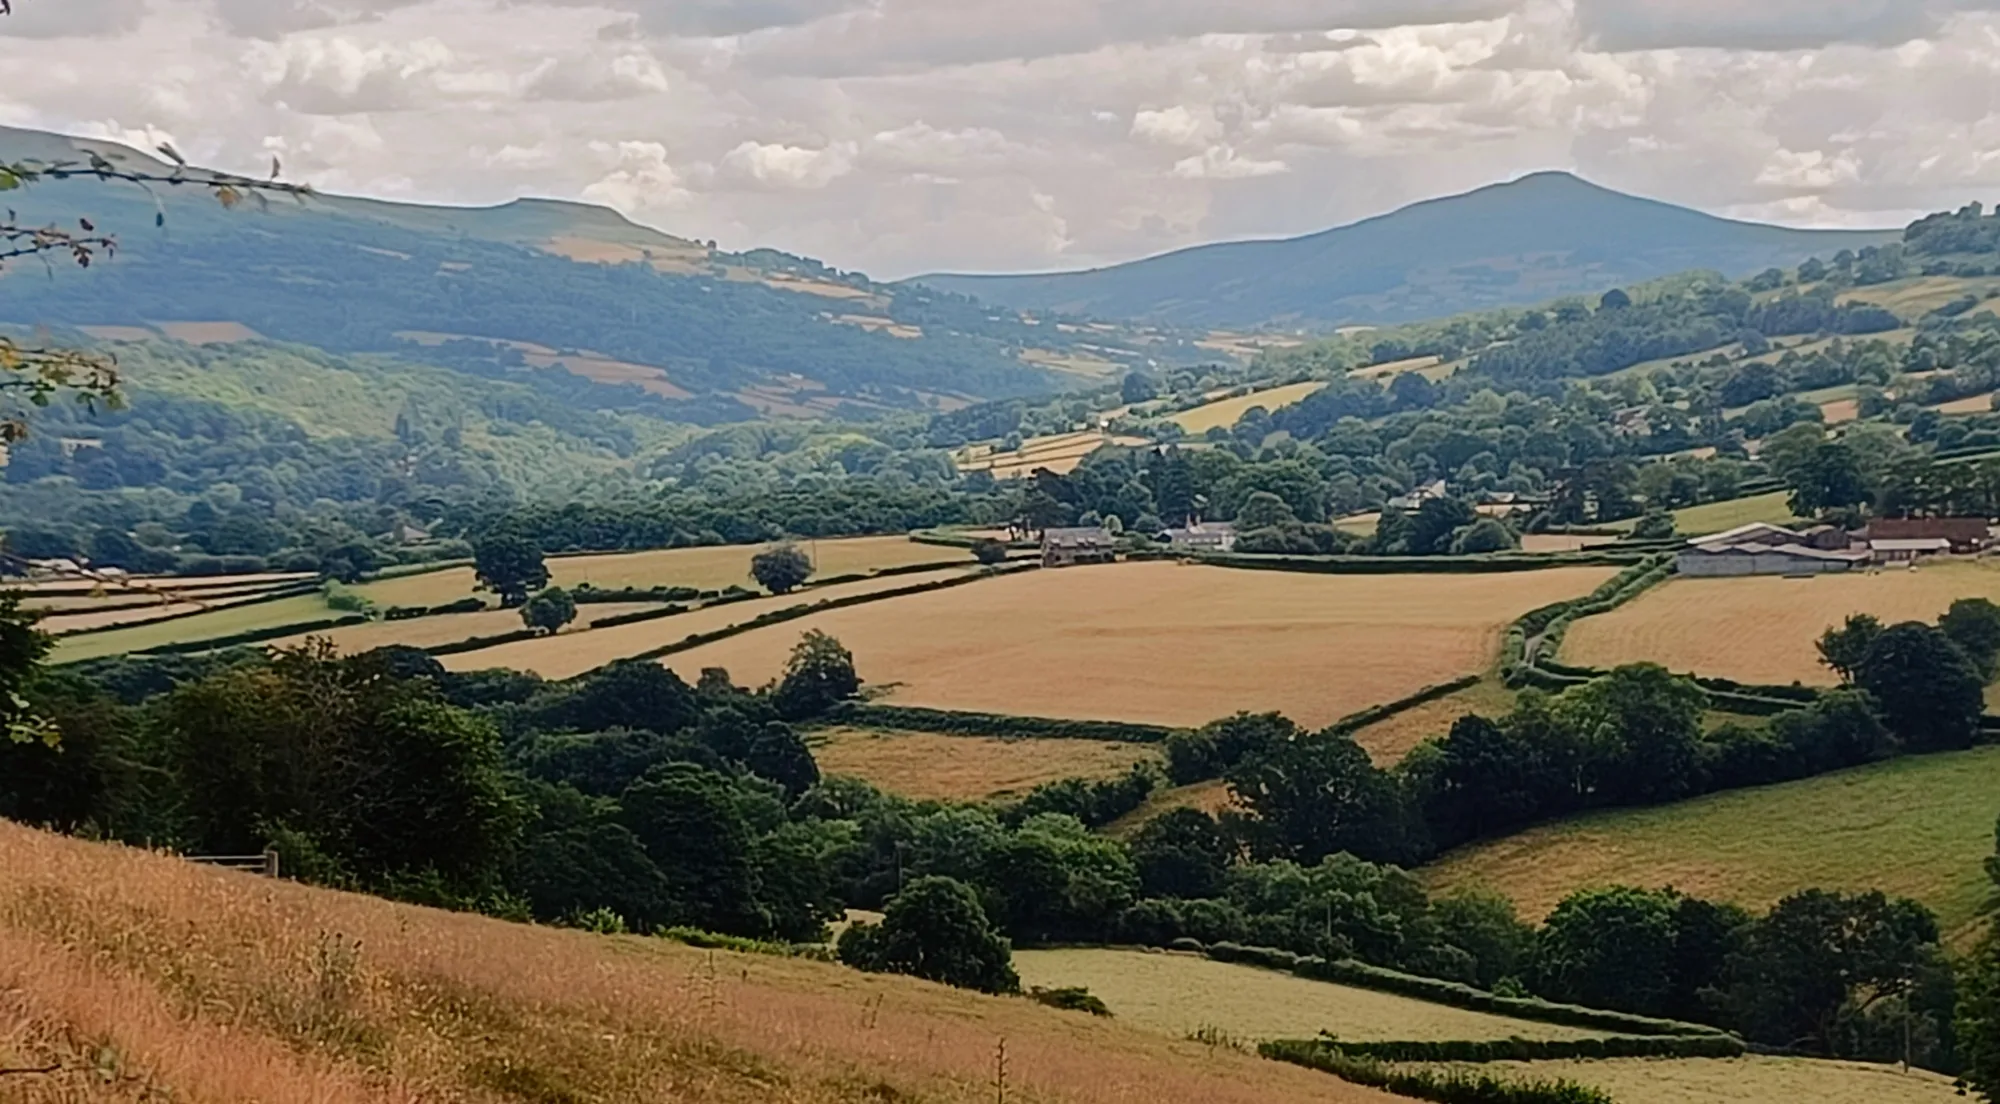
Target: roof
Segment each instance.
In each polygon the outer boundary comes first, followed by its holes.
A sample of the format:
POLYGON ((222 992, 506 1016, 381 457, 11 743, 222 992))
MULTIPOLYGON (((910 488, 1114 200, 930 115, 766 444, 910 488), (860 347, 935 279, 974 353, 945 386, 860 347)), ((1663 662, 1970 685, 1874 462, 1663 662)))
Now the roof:
POLYGON ((1695 546, 1705 546, 1713 544, 1731 545, 1759 539, 1769 542, 1771 538, 1777 538, 1775 543, 1782 544, 1793 543, 1804 537, 1801 533, 1772 524, 1758 522, 1744 525, 1719 533, 1691 539, 1688 543, 1695 546))
POLYGON ((1957 542, 1983 542, 1989 537, 1989 525, 1984 517, 1873 519, 1866 530, 1869 539, 1890 539, 1894 540, 1944 538, 1957 542))
POLYGON ((1940 551, 1949 550, 1953 543, 1949 539, 1941 537, 1932 538, 1886 539, 1876 539, 1869 542, 1870 548, 1876 551, 1940 551))
POLYGON ((1075 528, 1048 528, 1043 533, 1044 543, 1059 546, 1102 545, 1115 545, 1115 536, 1100 527, 1077 527, 1075 528))
POLYGON ((1780 544, 1764 542, 1748 542, 1732 543, 1705 541, 1692 547, 1692 551, 1711 555, 1735 553, 1747 555, 1778 555, 1811 560, 1858 562, 1869 558, 1869 552, 1854 550, 1823 550, 1791 542, 1780 544))

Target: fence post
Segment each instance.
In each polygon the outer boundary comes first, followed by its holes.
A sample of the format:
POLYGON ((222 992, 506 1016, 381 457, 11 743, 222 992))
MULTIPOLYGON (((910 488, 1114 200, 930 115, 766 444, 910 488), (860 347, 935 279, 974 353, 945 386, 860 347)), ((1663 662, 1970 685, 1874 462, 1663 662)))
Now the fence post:
POLYGON ((280 861, 279 852, 274 848, 267 848, 263 853, 263 862, 262 873, 267 877, 275 879, 280 875, 280 861))

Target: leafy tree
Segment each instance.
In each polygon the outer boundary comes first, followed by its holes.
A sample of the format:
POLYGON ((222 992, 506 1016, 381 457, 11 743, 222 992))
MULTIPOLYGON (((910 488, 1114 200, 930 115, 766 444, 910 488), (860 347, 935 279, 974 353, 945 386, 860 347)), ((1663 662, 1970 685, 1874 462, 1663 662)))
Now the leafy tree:
POLYGON ((1452 541, 1450 550, 1453 555, 1485 554, 1519 547, 1519 540, 1506 524, 1494 518, 1482 518, 1460 531, 1452 541))
POLYGON ((1443 555, 1452 551, 1453 540, 1461 529, 1475 525, 1480 519, 1472 505, 1461 498, 1446 497, 1425 500, 1410 517, 1411 523, 1407 547, 1410 555, 1443 555))
POLYGON ((1850 447, 1838 442, 1824 442, 1785 478, 1792 488, 1789 505, 1795 516, 1815 517, 1828 512, 1860 505, 1872 500, 1872 491, 1857 459, 1850 447))
POLYGON ((1221 778, 1225 771, 1253 753, 1270 746, 1300 738, 1305 734, 1295 723, 1277 713, 1256 714, 1240 713, 1193 730, 1177 730, 1169 735, 1165 743, 1168 776, 1176 785, 1188 785, 1221 778))
POLYGON ((1822 663, 1840 675, 1843 682, 1853 684, 1870 648, 1883 631, 1884 627, 1879 619, 1870 614, 1851 614, 1841 627, 1827 630, 1816 643, 1822 663))
POLYGON ((1001 541, 989 538, 981 538, 974 541, 971 547, 972 554, 979 563, 989 566, 997 565, 1005 562, 1008 556, 1008 546, 1001 541))
POLYGON ((1146 822, 1131 840, 1131 852, 1143 891, 1150 896, 1182 898, 1208 898, 1218 896, 1224 888, 1225 875, 1236 854, 1236 845, 1211 815, 1199 809, 1175 808, 1146 822))
POLYGON ((579 679, 568 693, 541 704, 537 717, 541 724, 584 732, 605 732, 621 729, 640 730, 663 734, 677 733, 694 723, 700 709, 693 692, 674 671, 655 661, 628 659, 613 662, 579 679))
POLYGON ((530 593, 548 586, 549 573, 540 547, 523 534, 510 530, 488 532, 473 542, 476 577, 481 586, 500 595, 504 607, 513 608, 525 603, 530 593))
POLYGON ((1123 379, 1120 390, 1121 398, 1124 403, 1130 405, 1148 402, 1158 397, 1158 389, 1152 380, 1143 374, 1135 371, 1127 374, 1123 379))
POLYGON ((1628 293, 1621 289, 1614 288, 1604 293, 1600 299, 1600 310, 1622 310, 1632 306, 1633 302, 1628 293))
POLYGON ((539 592, 525 602, 520 609, 521 618, 526 626, 544 633, 553 634, 576 619, 578 612, 577 603, 567 591, 559 587, 550 587, 539 592))
POLYGON ((618 798, 623 821, 663 875, 673 906, 672 923, 732 934, 755 936, 767 933, 771 916, 760 905, 753 829, 739 801, 734 784, 725 776, 689 763, 669 763, 655 768, 618 798))
POLYGON ((1537 939, 1535 991, 1554 1000, 1653 1015, 1665 1014, 1674 989, 1672 968, 1676 938, 1675 898, 1662 892, 1620 887, 1580 891, 1563 900, 1549 916, 1537 939))
POLYGON ((1956 600, 1938 622, 1939 629, 1969 657, 1983 676, 1989 680, 1994 676, 1996 660, 2000 660, 2000 606, 1984 598, 1964 598, 1956 600))
POLYGON ((1473 714, 1458 718, 1445 737, 1415 750, 1402 770, 1420 800, 1437 846, 1447 848, 1476 839, 1490 838, 1569 810, 1577 800, 1577 781, 1583 749, 1573 732, 1552 713, 1545 697, 1526 694, 1517 710, 1499 723, 1473 714))
POLYGON ((835 638, 821 630, 812 630, 804 635, 793 650, 776 690, 774 700, 780 713, 787 718, 795 720, 818 716, 859 693, 861 682, 856 673, 852 654, 835 638))
POLYGON ((1676 525, 1673 515, 1669 511, 1658 509, 1649 509, 1636 524, 1631 534, 1634 539, 1647 540, 1655 540, 1671 538, 1676 534, 1676 525))
POLYGON ((891 900, 879 925, 858 924, 843 932, 838 947, 839 958, 849 965, 869 971, 903 973, 949 985, 995 993, 1011 993, 1019 990, 1019 979, 1012 966, 1009 942, 990 924, 976 894, 962 882, 946 877, 923 877, 912 882, 891 900))
MULTIPOLYGON (((1988 925, 1960 972, 1954 1028, 1956 1048, 1963 1062, 1963 1080, 1986 1101, 2000 1100, 2000 928, 1988 925)), ((1996 889, 2000 889, 2000 827, 1995 827, 1996 851, 1985 860, 1985 873, 1996 889)))
POLYGON ((1865 1015, 1876 1003, 1906 996, 1937 949, 1938 930, 1935 918, 1921 904, 1905 899, 1891 899, 1878 891, 1850 895, 1809 889, 1786 898, 1751 927, 1745 948, 1731 960, 1727 1001, 1738 1021, 1754 1038, 1831 1056, 1844 1053, 1851 1020, 1865 1015))
POLYGON ((1855 683, 1874 697, 1889 728, 1914 751, 1931 751, 1966 748, 1974 742, 1983 710, 1983 682, 1970 659, 1945 633, 1916 621, 1885 628, 1870 645, 1856 673, 1855 683))
POLYGON ((1442 942, 1466 952, 1473 965, 1470 982, 1489 991, 1505 979, 1519 979, 1532 960, 1536 929, 1520 920, 1512 900, 1495 891, 1475 888, 1462 888, 1431 902, 1431 918, 1442 942))
POLYGON ((1279 495, 1266 491, 1258 491, 1251 494, 1237 514, 1236 525, 1244 531, 1252 531, 1276 526, 1297 520, 1291 508, 1279 495))
POLYGON ((1311 863, 1341 851, 1373 862, 1408 863, 1421 852, 1420 832, 1397 780, 1374 766, 1368 756, 1351 737, 1331 730, 1261 747, 1224 773, 1237 802, 1252 815, 1242 826, 1259 855, 1311 863))
POLYGON ((792 544, 786 543, 760 553, 752 558, 751 574, 755 581, 774 594, 787 594, 801 586, 814 572, 813 564, 804 551, 792 544))
POLYGON ((1652 664, 1632 664, 1565 693, 1557 702, 1558 715, 1582 741, 1601 798, 1614 804, 1674 801, 1695 791, 1699 783, 1701 716, 1708 702, 1705 693, 1691 681, 1671 675, 1665 668, 1652 664))

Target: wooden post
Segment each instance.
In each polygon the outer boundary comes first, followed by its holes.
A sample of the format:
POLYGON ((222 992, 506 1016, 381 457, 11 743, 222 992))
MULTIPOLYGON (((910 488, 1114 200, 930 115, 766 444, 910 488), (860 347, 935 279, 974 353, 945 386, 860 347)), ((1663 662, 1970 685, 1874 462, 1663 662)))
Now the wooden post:
POLYGON ((279 852, 274 848, 267 848, 263 853, 263 863, 262 872, 264 876, 275 879, 280 876, 280 859, 279 852))

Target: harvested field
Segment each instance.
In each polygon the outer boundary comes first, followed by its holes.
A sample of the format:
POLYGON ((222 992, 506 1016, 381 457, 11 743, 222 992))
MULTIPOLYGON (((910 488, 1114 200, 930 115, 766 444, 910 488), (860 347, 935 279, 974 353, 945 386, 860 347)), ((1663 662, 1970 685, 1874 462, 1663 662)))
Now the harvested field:
POLYGON ((1723 532, 1749 523, 1760 522, 1787 525, 1797 522, 1790 509, 1788 492, 1781 491, 1768 494, 1686 508, 1675 511, 1673 515, 1678 533, 1686 535, 1700 535, 1723 532))
MULTIPOLYGON (((272 647, 286 647, 303 643, 308 637, 329 640, 342 654, 354 654, 393 645, 426 648, 456 643, 470 639, 524 630, 519 609, 495 609, 477 613, 440 615, 394 621, 374 621, 273 641, 272 647)), ((563 630, 563 636, 587 631, 593 620, 660 607, 650 603, 610 603, 581 605, 577 621, 563 630)))
POLYGON ((1124 774, 1138 763, 1159 759, 1156 751, 1143 745, 1060 739, 996 739, 851 728, 835 728, 812 734, 813 755, 824 773, 857 777, 883 790, 911 798, 971 801, 1023 795, 1038 785, 1068 778, 1113 778, 1124 774))
POLYGON ((1781 785, 1716 794, 1666 806, 1591 814, 1457 851, 1422 871, 1433 890, 1469 884, 1485 884, 1514 898, 1525 919, 1540 920, 1570 891, 1613 884, 1664 887, 1761 909, 1800 889, 1881 890, 1918 899, 1936 911, 1946 932, 1962 931, 1974 923, 1991 888, 1980 863, 1993 853, 1993 818, 2000 805, 2000 747, 1912 757, 1781 785))
POLYGON ((40 621, 38 627, 44 632, 57 636, 117 626, 134 626, 209 610, 220 610, 255 602, 265 597, 261 591, 188 601, 163 601, 131 606, 131 597, 118 602, 104 601, 98 605, 127 607, 97 610, 74 608, 53 612, 40 621))
POLYGON ((1580 551, 1616 543, 1620 539, 1615 536, 1593 536, 1569 534, 1524 534, 1521 538, 1521 551, 1533 553, 1563 553, 1580 551))
POLYGON ((1967 397, 1940 404, 1932 408, 1941 414, 1951 415, 1981 413, 1991 412, 1994 407, 1994 393, 1989 392, 1967 397))
POLYGON ((1311 381, 1262 390, 1248 395, 1224 399, 1172 415, 1169 420, 1179 425, 1190 435, 1199 436, 1211 428, 1232 428, 1250 408, 1261 407, 1272 412, 1294 404, 1326 387, 1325 381, 1311 381))
POLYGON ((1104 829, 1105 834, 1118 838, 1128 838, 1152 819, 1176 808, 1192 808, 1217 816, 1233 807, 1234 798, 1226 782, 1218 779, 1186 786, 1155 790, 1140 807, 1113 822, 1104 829))
POLYGON ((1407 372, 1421 372, 1439 367, 1443 362, 1443 358, 1435 355, 1425 356, 1373 365, 1351 371, 1347 374, 1353 378, 1377 380, 1389 379, 1407 372))
POLYGON ((1858 401, 1853 399, 1842 399, 1821 404, 1822 417, 1829 426, 1856 420, 1860 415, 1858 401))
POLYGON ((1904 1071, 1892 1066, 1799 1058, 1747 1056, 1736 1059, 1626 1059, 1522 1063, 1504 1062, 1464 1067, 1470 1072, 1523 1079, 1568 1079, 1606 1091, 1620 1104, 1888 1104, 1957 1104, 1965 1099, 1957 1094, 1949 1077, 1921 1070, 1904 1071))
MULTIPOLYGON (((569 678, 623 658, 683 640, 690 635, 710 632, 748 621, 762 614, 848 596, 892 590, 961 576, 965 569, 955 568, 839 584, 796 593, 737 602, 644 622, 503 645, 441 658, 450 670, 470 670, 504 667, 532 672, 551 679, 569 678)), ((699 675, 699 668, 691 668, 690 681, 699 675)), ((755 681, 759 683, 769 676, 758 674, 755 681)), ((746 684, 745 676, 738 676, 738 684, 746 684)), ((967 589, 977 589, 990 584, 981 583, 967 589)), ((784 624, 772 627, 782 632, 784 624)))
POLYGON ((224 609, 174 620, 57 639, 50 662, 66 663, 178 643, 196 641, 336 617, 318 592, 294 597, 224 609))
POLYGON ((1580 1039, 1604 1033, 1488 1015, 1378 992, 1307 979, 1247 965, 1218 962, 1195 955, 1153 951, 1089 948, 1016 951, 1014 961, 1024 987, 1086 987, 1109 1006, 1116 1019, 1180 1039, 1206 1026, 1244 1040, 1313 1037, 1324 1029, 1350 1041, 1536 1038, 1541 1039, 1580 1039))
POLYGON ((1308 726, 1323 726, 1357 710, 1485 669, 1495 660, 1505 624, 1531 608, 1587 593, 1616 572, 1608 568, 1564 568, 1493 577, 1469 575, 1341 576, 1259 571, 1155 562, 1027 572, 972 586, 828 612, 700 647, 667 660, 685 679, 718 665, 753 685, 775 676, 803 631, 829 631, 854 652, 860 674, 893 704, 1074 719, 1107 719, 1193 726, 1242 710, 1279 710, 1308 726))
POLYGON ((117 597, 122 596, 141 597, 160 592, 184 593, 263 586, 274 586, 317 579, 315 573, 266 573, 261 574, 218 576, 133 576, 121 582, 105 582, 79 577, 41 578, 7 582, 6 587, 30 597, 29 607, 33 608, 35 596, 117 597))
POLYGON ((50 836, 0 821, 0 1032, 9 1066, 64 1066, 49 1077, 7 1079, 11 1101, 259 1101, 265 1104, 382 1104, 407 1100, 584 1102, 673 1101, 691 1104, 989 1104, 997 1039, 1007 1040, 1009 1098, 1046 1104, 1393 1104, 1397 1098, 1228 1049, 1193 1046, 1131 1025, 894 976, 861 974, 826 962, 691 949, 663 939, 604 936, 433 910, 197 866, 171 857, 50 836), (100 1070, 112 1054, 122 1077, 108 1085, 100 1070))
POLYGON ((1838 678, 1820 663, 1814 642, 1853 613, 1871 613, 1886 623, 1935 619, 1957 598, 2000 599, 2000 562, 1949 561, 1875 573, 1845 573, 1800 579, 1772 576, 1729 578, 1675 578, 1611 613, 1578 620, 1568 631, 1561 654, 1566 661, 1604 668, 1637 661, 1658 662, 1670 669, 1763 684, 1833 685, 1838 678))
POLYGON ((1512 710, 1515 695, 1496 680, 1488 680, 1467 689, 1415 707, 1355 732, 1354 737, 1377 765, 1385 768, 1398 763, 1424 740, 1445 735, 1459 718, 1473 712, 1494 718, 1512 710))
MULTIPOLYGON (((749 570, 752 558, 772 545, 720 545, 621 553, 555 556, 547 560, 553 583, 566 588, 588 582, 600 588, 683 586, 715 591, 732 585, 756 589, 749 570)), ((957 560, 973 562, 968 550, 914 543, 902 535, 797 542, 819 564, 815 577, 825 578, 889 568, 957 560)), ((474 594, 474 574, 470 566, 366 582, 353 588, 380 606, 432 606, 474 594)))
POLYGON ((954 463, 961 472, 987 471, 996 479, 1022 478, 1043 467, 1061 475, 1074 470, 1087 456, 1108 445, 1135 447, 1147 443, 1144 438, 1116 436, 1098 431, 1084 431, 1036 438, 1025 441, 1018 450, 1000 451, 989 445, 968 447, 953 455, 954 463))

